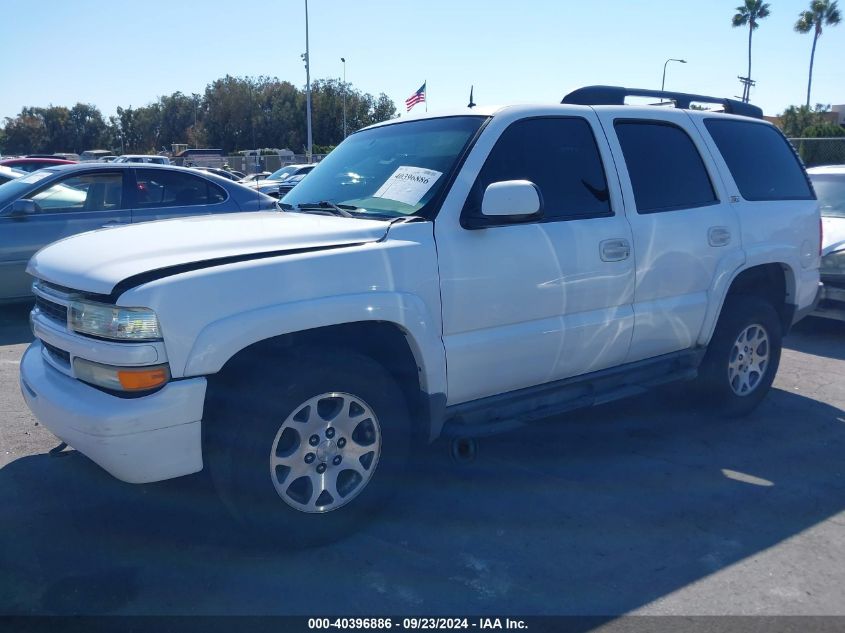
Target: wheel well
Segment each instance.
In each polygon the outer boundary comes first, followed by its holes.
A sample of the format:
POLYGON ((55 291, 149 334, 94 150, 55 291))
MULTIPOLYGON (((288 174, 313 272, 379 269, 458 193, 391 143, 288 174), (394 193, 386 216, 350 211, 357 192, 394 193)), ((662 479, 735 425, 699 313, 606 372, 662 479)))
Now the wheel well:
POLYGON ((765 264, 752 267, 741 272, 733 281, 728 291, 728 296, 737 295, 760 297, 771 303, 780 317, 784 333, 788 330, 791 324, 794 308, 789 301, 789 288, 787 282, 787 272, 781 264, 765 264))
POLYGON ((384 367, 396 381, 402 391, 413 419, 422 421, 421 417, 427 409, 428 404, 420 383, 420 369, 404 333, 396 324, 379 321, 366 321, 328 326, 286 334, 257 342, 245 348, 229 359, 217 375, 219 380, 247 368, 254 368, 257 364, 280 355, 289 354, 315 347, 335 349, 342 348, 370 357, 384 367))

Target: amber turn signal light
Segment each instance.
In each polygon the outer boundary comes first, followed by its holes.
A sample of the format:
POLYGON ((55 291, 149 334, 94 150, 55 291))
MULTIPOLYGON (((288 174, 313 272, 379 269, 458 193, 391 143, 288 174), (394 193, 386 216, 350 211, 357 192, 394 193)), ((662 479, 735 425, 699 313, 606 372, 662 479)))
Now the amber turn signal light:
POLYGON ((167 366, 162 366, 153 368, 129 369, 124 368, 117 370, 118 378, 121 385, 126 391, 149 390, 161 386, 169 380, 169 372, 167 366))

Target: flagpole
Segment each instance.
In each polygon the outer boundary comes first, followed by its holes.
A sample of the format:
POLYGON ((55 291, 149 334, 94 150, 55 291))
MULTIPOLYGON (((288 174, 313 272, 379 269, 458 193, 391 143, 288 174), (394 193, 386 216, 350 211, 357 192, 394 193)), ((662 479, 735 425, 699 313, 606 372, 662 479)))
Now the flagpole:
POLYGON ((427 78, 424 82, 425 90, 425 96, 426 112, 428 111, 427 107, 428 103, 427 81, 427 78))

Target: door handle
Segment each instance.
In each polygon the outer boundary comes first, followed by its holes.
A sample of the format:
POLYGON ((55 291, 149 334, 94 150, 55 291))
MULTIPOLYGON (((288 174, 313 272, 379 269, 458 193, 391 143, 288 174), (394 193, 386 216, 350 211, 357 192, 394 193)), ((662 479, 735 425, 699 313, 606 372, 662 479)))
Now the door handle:
POLYGON ((710 227, 708 231, 708 242, 710 246, 717 247, 728 245, 731 240, 731 231, 726 227, 719 226, 715 227, 710 227))
POLYGON ((600 242, 600 254, 602 261, 611 262, 621 261, 627 259, 630 255, 630 245, 627 239, 609 239, 600 242))

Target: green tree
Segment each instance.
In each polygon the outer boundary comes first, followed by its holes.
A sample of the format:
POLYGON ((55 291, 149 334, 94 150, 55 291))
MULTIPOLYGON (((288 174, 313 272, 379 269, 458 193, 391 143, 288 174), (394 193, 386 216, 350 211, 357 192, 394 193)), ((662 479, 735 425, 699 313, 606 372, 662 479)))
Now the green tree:
POLYGON ((208 143, 213 147, 220 147, 227 153, 231 153, 237 148, 253 148, 257 141, 254 136, 255 128, 253 117, 255 113, 254 97, 256 80, 251 78, 241 78, 228 76, 214 81, 206 87, 204 99, 205 107, 205 116, 204 123, 208 137, 208 143))
POLYGON ((198 120, 199 103, 194 99, 177 91, 169 96, 161 96, 158 103, 158 110, 160 118, 157 143, 169 150, 171 145, 175 143, 186 143, 189 137, 188 131, 198 120))
MULTIPOLYGON (((737 27, 748 26, 749 31, 748 38, 748 68, 746 77, 751 80, 752 55, 752 38, 754 30, 758 28, 760 20, 770 16, 770 5, 759 0, 745 0, 743 4, 736 8, 736 13, 732 19, 732 26, 737 27)), ((743 100, 748 102, 750 94, 750 84, 745 84, 743 92, 743 100)))
POLYGON ((302 147, 305 142, 305 95, 290 82, 274 79, 265 81, 258 89, 256 116, 258 146, 294 149, 302 147))
POLYGON ((43 151, 52 152, 75 152, 74 145, 74 136, 70 124, 70 112, 67 107, 51 106, 44 108, 40 108, 34 109, 43 121, 46 136, 43 151))
POLYGON ((798 138, 804 136, 804 132, 807 128, 821 124, 825 122, 824 113, 828 112, 831 107, 821 104, 817 104, 814 108, 810 108, 805 105, 788 107, 780 116, 780 126, 785 136, 789 138, 798 138))
POLYGON ((806 107, 810 104, 814 59, 818 39, 822 34, 824 26, 834 26, 840 24, 841 16, 836 0, 811 0, 810 9, 799 14, 799 18, 794 27, 795 32, 806 34, 812 30, 814 34, 811 53, 806 102, 806 107))
POLYGON ((78 103, 68 111, 67 124, 72 150, 77 154, 89 149, 100 149, 107 141, 107 127, 100 111, 95 105, 78 103))
POLYGON ((24 107, 16 117, 12 118, 8 117, 5 119, 6 151, 13 154, 23 154, 46 151, 48 146, 48 135, 40 108, 24 107))

